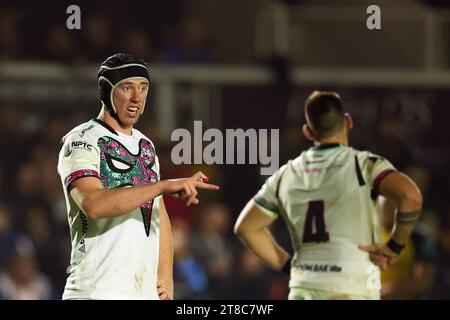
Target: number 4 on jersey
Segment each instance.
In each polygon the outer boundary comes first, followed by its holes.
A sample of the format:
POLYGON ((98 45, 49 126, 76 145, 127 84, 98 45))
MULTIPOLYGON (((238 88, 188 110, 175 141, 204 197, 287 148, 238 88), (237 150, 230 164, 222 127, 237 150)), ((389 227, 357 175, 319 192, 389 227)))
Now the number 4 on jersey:
POLYGON ((329 241, 329 234, 326 230, 325 222, 324 217, 324 201, 320 200, 315 201, 309 201, 308 208, 306 214, 304 229, 303 238, 303 243, 317 242, 315 243, 325 242, 329 241))

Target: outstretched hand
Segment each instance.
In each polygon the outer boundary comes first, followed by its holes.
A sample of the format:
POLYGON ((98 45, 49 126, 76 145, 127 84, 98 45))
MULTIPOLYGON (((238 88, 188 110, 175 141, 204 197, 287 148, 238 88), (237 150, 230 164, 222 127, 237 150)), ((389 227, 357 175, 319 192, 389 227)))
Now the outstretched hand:
POLYGON ((369 256, 372 262, 376 265, 383 271, 387 269, 390 265, 394 264, 398 255, 390 249, 383 243, 376 243, 378 244, 365 245, 367 246, 359 245, 359 249, 369 253, 369 256))
POLYGON ((214 190, 218 190, 219 186, 212 184, 207 183, 209 178, 200 171, 188 178, 186 178, 164 181, 166 182, 166 186, 163 193, 168 193, 171 197, 185 201, 187 206, 193 204, 197 204, 200 202, 197 198, 198 193, 197 188, 201 189, 214 190))

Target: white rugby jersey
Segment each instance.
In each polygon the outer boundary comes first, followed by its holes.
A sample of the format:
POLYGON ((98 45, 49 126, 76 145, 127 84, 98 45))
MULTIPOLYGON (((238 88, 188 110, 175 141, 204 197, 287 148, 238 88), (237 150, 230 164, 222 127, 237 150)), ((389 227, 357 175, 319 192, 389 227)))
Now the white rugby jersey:
POLYGON ((379 298, 380 277, 379 271, 370 260, 368 253, 361 251, 357 245, 367 245, 380 241, 380 219, 376 200, 379 184, 386 175, 395 170, 392 164, 384 158, 365 151, 359 151, 345 145, 330 144, 311 148, 279 169, 276 173, 267 180, 254 199, 258 206, 271 216, 281 215, 286 221, 294 249, 289 287, 294 288, 306 288, 366 296, 370 298, 379 298))
POLYGON ((131 137, 117 132, 102 121, 94 119, 73 129, 62 139, 63 145, 59 155, 58 170, 63 185, 67 208, 72 247, 69 274, 62 299, 158 299, 156 287, 159 247, 159 204, 160 196, 127 214, 119 217, 89 220, 74 201, 68 191, 69 185, 77 179, 84 177, 96 177, 101 180, 103 187, 109 189, 153 183, 159 180, 159 165, 153 142, 137 130, 133 129, 131 137))

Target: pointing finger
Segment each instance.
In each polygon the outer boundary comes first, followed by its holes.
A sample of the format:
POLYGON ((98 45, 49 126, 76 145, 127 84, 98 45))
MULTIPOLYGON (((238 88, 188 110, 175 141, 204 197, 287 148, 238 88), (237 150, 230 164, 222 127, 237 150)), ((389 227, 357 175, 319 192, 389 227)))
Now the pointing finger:
POLYGON ((196 188, 212 190, 219 190, 220 188, 219 186, 212 184, 204 183, 206 182, 195 181, 194 184, 196 188))

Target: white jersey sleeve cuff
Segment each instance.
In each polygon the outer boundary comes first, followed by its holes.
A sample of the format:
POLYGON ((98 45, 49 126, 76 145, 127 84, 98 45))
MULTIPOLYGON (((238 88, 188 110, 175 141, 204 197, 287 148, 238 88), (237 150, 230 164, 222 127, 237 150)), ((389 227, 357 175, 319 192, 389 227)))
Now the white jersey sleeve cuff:
POLYGON ((259 209, 265 214, 272 218, 276 218, 278 217, 278 213, 274 211, 270 210, 263 206, 259 203, 258 203, 256 199, 254 199, 255 204, 258 209, 259 209))

